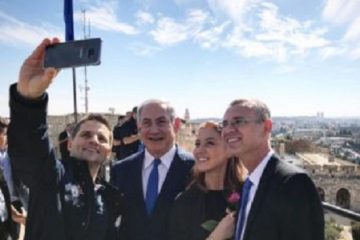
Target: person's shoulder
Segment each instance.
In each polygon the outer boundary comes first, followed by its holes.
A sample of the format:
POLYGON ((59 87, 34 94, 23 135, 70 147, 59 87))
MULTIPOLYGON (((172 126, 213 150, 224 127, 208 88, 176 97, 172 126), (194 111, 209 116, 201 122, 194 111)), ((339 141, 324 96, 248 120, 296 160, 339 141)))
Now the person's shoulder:
MULTIPOLYGON (((129 119, 123 123, 121 127, 124 128, 128 128, 133 126, 134 124, 131 118, 129 119)), ((135 123, 136 125, 136 122, 135 123)))
POLYGON ((310 177, 307 172, 303 169, 295 165, 286 162, 282 160, 277 156, 275 156, 277 155, 273 156, 271 160, 276 162, 275 163, 274 176, 285 185, 291 185, 295 187, 296 183, 307 185, 312 183, 312 181, 310 177))
POLYGON ((122 160, 118 161, 117 162, 113 164, 112 168, 115 169, 126 169, 132 166, 137 163, 137 162, 142 160, 144 155, 144 151, 139 151, 129 156, 122 160))
POLYGON ((288 163, 283 160, 278 156, 277 155, 273 155, 269 161, 268 165, 274 165, 274 172, 279 175, 288 176, 290 176, 298 174, 306 174, 306 172, 304 170, 297 166, 293 164, 288 163))
POLYGON ((103 188, 105 193, 108 195, 113 196, 111 197, 121 198, 123 197, 123 193, 118 189, 118 187, 108 182, 102 178, 98 178, 98 184, 100 184, 103 188))
POLYGON ((130 121, 128 121, 131 126, 136 127, 137 127, 137 123, 135 119, 133 117, 128 120, 130 121))
POLYGON ((193 163, 195 159, 194 158, 193 154, 192 154, 177 146, 177 150, 176 153, 177 155, 181 160, 189 162, 189 163, 193 163))
POLYGON ((114 133, 118 131, 119 131, 119 130, 121 127, 121 125, 117 125, 119 124, 116 125, 113 127, 113 131, 114 133))
POLYGON ((191 186, 191 187, 182 192, 177 195, 175 201, 179 204, 190 204, 190 205, 194 203, 194 200, 204 194, 204 192, 199 189, 199 188, 195 186, 191 186))

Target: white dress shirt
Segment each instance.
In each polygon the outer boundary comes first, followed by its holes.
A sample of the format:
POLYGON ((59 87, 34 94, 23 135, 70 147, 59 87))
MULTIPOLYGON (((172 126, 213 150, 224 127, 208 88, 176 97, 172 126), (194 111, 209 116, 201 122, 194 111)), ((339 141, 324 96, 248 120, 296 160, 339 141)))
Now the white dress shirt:
POLYGON ((270 150, 264 158, 257 167, 253 170, 248 177, 252 183, 252 186, 250 190, 248 203, 247 203, 244 222, 244 227, 243 227, 240 239, 241 240, 243 239, 243 235, 246 228, 247 223, 247 219, 253 202, 255 195, 259 185, 260 180, 262 176, 263 172, 274 152, 273 150, 270 150))
MULTIPOLYGON (((176 151, 176 148, 174 144, 167 153, 160 157, 161 163, 158 165, 159 177, 158 193, 160 193, 167 174, 175 155, 176 151)), ((145 153, 142 172, 142 178, 143 192, 144 198, 145 200, 147 186, 148 182, 148 179, 152 169, 153 169, 153 160, 156 158, 150 154, 145 147, 145 153)))

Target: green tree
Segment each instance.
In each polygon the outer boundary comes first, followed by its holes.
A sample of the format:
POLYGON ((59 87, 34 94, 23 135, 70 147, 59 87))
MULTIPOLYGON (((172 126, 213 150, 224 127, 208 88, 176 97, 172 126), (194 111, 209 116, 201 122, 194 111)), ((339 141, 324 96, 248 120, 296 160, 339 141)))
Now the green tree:
POLYGON ((304 139, 298 139, 296 140, 287 141, 286 143, 286 147, 285 148, 287 153, 292 154, 294 154, 298 152, 313 152, 315 148, 315 147, 311 142, 311 141, 304 139))
POLYGON ((360 240, 360 223, 358 222, 352 222, 351 225, 352 230, 352 234, 353 240, 360 240))
POLYGON ((339 226, 336 224, 334 219, 330 218, 330 220, 326 220, 325 223, 325 240, 338 240, 340 236, 340 234, 343 229, 341 226, 339 226))

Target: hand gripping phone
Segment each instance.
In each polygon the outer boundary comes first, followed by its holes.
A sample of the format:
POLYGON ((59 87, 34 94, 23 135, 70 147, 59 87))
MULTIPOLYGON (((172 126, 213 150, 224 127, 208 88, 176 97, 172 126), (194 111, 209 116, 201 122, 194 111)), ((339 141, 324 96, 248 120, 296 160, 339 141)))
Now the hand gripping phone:
POLYGON ((94 38, 92 39, 81 40, 75 41, 70 41, 56 44, 48 46, 46 49, 43 66, 45 68, 49 67, 60 68, 64 68, 77 67, 91 65, 99 65, 101 61, 101 42, 102 42, 100 38, 94 38))

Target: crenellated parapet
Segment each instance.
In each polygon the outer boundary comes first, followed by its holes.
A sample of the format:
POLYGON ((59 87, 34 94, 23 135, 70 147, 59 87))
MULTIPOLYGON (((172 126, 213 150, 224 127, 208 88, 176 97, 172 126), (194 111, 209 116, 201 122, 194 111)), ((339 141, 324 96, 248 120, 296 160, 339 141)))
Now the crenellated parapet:
POLYGON ((351 178, 360 176, 360 167, 355 165, 314 165, 304 164, 303 167, 308 173, 315 177, 317 176, 330 177, 336 176, 337 177, 347 177, 351 178))
POLYGON ((359 212, 360 212, 360 167, 356 164, 336 158, 333 156, 320 153, 299 153, 295 156, 300 160, 298 166, 302 167, 310 176, 318 189, 320 195, 323 200, 330 203, 359 212))

